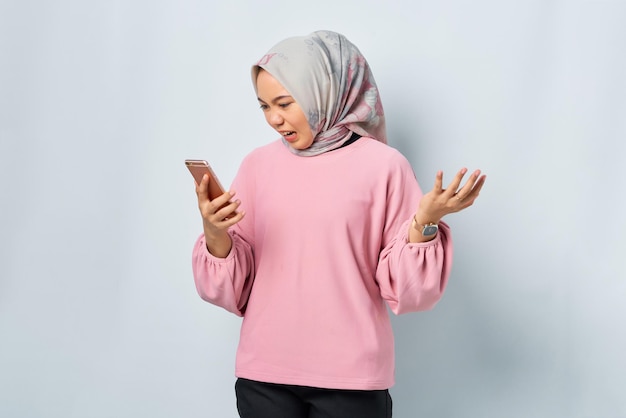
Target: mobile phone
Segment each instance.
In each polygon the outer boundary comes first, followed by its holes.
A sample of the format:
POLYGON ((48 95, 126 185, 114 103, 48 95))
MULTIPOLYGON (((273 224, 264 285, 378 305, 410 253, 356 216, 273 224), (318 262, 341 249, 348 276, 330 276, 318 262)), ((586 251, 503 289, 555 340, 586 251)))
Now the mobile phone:
POLYGON ((215 173, 207 161, 203 160, 186 159, 185 164, 195 180, 197 184, 200 184, 204 175, 207 173, 210 179, 208 190, 209 199, 212 200, 226 192, 215 174, 215 173))
MULTIPOLYGON (((202 177, 206 174, 208 174, 210 179, 208 187, 208 196, 210 200, 212 200, 222 195, 225 191, 219 180, 208 162, 204 160, 198 160, 186 159, 185 164, 189 170, 198 185, 202 181, 202 177)), ((226 217, 226 219, 236 216, 237 212, 233 212, 226 217)), ((230 201, 221 206, 223 207, 231 203, 230 201)))

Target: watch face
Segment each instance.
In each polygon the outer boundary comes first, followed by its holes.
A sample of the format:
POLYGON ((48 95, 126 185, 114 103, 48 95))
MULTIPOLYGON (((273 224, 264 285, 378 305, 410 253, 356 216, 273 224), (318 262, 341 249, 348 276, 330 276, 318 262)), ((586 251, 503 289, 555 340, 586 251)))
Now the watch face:
POLYGON ((423 236, 431 236, 436 234, 438 230, 438 226, 436 225, 426 225, 423 230, 422 233, 423 236))

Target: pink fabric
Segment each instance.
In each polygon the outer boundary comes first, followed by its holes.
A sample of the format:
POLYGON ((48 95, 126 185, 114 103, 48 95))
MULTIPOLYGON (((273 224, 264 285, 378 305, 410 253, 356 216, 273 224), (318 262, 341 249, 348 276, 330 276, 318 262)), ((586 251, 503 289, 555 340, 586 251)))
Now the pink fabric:
POLYGON ((263 68, 276 78, 293 97, 302 109, 307 118, 314 136, 314 142, 309 148, 301 150, 292 148, 283 140, 290 151, 301 156, 314 156, 338 148, 350 138, 352 132, 365 136, 370 136, 386 144, 385 121, 380 96, 368 63, 357 47, 342 35, 331 31, 317 31, 305 36, 288 38, 277 44, 252 67, 253 84, 256 90, 256 80, 259 67, 263 68))
POLYGON ((452 243, 447 225, 441 222, 439 235, 429 243, 407 243, 408 226, 422 194, 408 161, 394 149, 370 138, 362 138, 351 145, 310 158, 301 158, 289 152, 279 140, 253 151, 244 161, 233 184, 247 216, 230 230, 234 246, 226 259, 214 258, 206 249, 204 237, 200 236, 193 250, 193 271, 198 293, 203 299, 244 317, 236 362, 236 376, 267 382, 344 389, 385 389, 394 385, 394 346, 392 330, 385 303, 396 313, 431 309, 441 297, 451 269, 452 243))

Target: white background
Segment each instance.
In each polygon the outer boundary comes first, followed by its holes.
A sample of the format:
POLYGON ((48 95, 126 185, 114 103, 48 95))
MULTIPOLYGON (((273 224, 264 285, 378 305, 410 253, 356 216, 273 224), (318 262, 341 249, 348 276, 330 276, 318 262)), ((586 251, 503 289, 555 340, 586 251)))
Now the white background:
POLYGON ((489 176, 483 192, 473 208, 449 217, 455 242, 455 266, 446 296, 433 311, 392 318, 397 338, 397 384, 393 389, 395 417, 626 418, 626 266, 625 261, 626 1, 526 1, 258 1, 142 0, 85 1, 1 0, 0 15, 0 417, 235 417, 233 369, 240 319, 198 299, 190 269, 191 248, 201 228, 192 181, 182 162, 186 158, 207 158, 228 186, 245 153, 276 138, 258 110, 249 75, 250 65, 281 39, 323 28, 342 32, 360 48, 370 62, 385 105, 390 143, 408 157, 423 188, 430 189, 436 170, 443 169, 446 181, 461 167, 480 168, 489 176))

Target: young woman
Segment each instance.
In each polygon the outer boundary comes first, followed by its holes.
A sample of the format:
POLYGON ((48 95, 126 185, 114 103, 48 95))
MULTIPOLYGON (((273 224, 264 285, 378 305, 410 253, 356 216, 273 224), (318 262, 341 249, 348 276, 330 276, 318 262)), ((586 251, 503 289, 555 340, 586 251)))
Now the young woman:
POLYGON ((386 144, 384 116, 379 94, 368 64, 358 49, 341 34, 322 30, 306 36, 290 38, 275 45, 252 69, 252 79, 260 106, 269 125, 282 137, 251 152, 244 160, 229 192, 209 201, 207 177, 196 188, 204 229, 193 250, 193 270, 197 290, 203 299, 243 317, 236 363, 238 413, 244 418, 391 417, 391 402, 388 390, 394 383, 394 342, 386 305, 396 314, 429 309, 441 298, 452 264, 452 244, 449 227, 440 220, 448 214, 465 209, 473 203, 486 179, 477 169, 462 186, 467 169, 460 170, 446 189, 442 187, 443 172, 437 173, 433 189, 423 196, 409 162, 396 150, 386 144))

